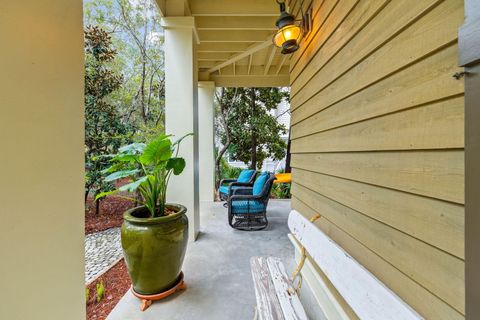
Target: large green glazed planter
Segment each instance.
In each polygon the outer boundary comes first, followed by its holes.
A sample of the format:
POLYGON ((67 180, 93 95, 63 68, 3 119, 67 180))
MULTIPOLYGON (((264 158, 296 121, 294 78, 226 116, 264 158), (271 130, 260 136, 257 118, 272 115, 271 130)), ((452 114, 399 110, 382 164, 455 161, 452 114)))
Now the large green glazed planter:
POLYGON ((158 294, 167 290, 173 286, 179 278, 185 254, 188 238, 188 220, 186 216, 187 209, 183 206, 176 204, 167 204, 166 206, 176 212, 167 216, 151 218, 145 207, 139 207, 128 210, 124 214, 124 220, 121 230, 121 241, 127 267, 135 292, 146 295, 158 294))

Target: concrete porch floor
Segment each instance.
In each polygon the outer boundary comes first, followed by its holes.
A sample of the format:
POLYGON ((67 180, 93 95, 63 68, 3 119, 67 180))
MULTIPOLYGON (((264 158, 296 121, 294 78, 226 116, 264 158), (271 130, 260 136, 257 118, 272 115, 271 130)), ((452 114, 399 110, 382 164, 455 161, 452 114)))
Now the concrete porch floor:
MULTIPOLYGON (((129 292, 122 298, 107 319, 112 320, 134 320, 138 319, 159 320, 235 320, 254 319, 255 294, 250 269, 250 256, 277 256, 284 262, 288 272, 294 269, 294 249, 287 236, 288 232, 287 220, 290 209, 290 200, 274 200, 269 203, 267 216, 269 220, 269 225, 267 229, 255 232, 238 231, 229 227, 227 220, 227 212, 221 203, 203 203, 201 207, 201 232, 196 243, 189 243, 184 263, 185 279, 188 289, 163 300, 154 302, 145 312, 140 312, 140 301, 129 292)), ((306 287, 302 292, 302 300, 306 300, 304 304, 313 305, 307 301, 313 302, 311 293, 306 287)), ((313 312, 307 309, 310 319, 322 319, 318 312, 313 312)))

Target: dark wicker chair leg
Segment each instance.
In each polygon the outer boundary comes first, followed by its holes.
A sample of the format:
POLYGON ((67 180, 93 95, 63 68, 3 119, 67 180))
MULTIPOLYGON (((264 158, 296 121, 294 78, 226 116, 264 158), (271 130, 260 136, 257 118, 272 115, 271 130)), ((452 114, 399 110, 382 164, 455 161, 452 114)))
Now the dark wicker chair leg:
POLYGON ((232 228, 243 231, 256 231, 265 229, 268 225, 268 222, 265 211, 263 214, 251 214, 233 215, 229 216, 229 223, 232 228))

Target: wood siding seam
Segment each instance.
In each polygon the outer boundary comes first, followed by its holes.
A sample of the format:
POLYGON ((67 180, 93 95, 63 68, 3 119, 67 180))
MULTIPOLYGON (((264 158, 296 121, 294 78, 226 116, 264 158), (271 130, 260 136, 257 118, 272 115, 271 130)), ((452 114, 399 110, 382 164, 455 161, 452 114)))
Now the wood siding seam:
POLYGON ((465 319, 465 245, 464 240, 465 218, 465 184, 464 81, 452 78, 454 74, 463 70, 458 64, 458 29, 464 18, 464 0, 374 0, 325 0, 320 9, 318 0, 312 0, 315 19, 312 31, 301 43, 303 47, 292 56, 290 67, 291 102, 291 126, 292 208, 307 216, 320 212, 324 218, 315 223, 338 244, 427 319, 444 320, 465 319))
MULTIPOLYGON (((374 47, 369 51, 366 52, 364 56, 359 57, 357 61, 344 72, 345 73, 352 69, 370 56, 378 50, 383 47, 405 31, 407 29, 434 9, 443 2, 446 0, 439 0, 434 2, 417 15, 408 21, 398 29, 394 31, 381 42, 374 47)), ((338 49, 336 52, 332 53, 332 57, 327 60, 307 79, 303 80, 303 84, 299 89, 295 88, 295 84, 298 76, 291 79, 291 86, 296 89, 293 90, 292 97, 293 98, 307 85, 312 78, 316 75, 350 42, 348 40, 345 45, 338 49)), ((355 38, 358 34, 360 32, 377 17, 379 13, 387 7, 388 3, 385 4, 372 18, 360 28, 351 39, 355 38)), ((304 66, 306 67, 310 64, 315 56, 320 50, 308 61, 308 63, 304 66)), ((324 46, 323 42, 320 47, 320 48, 324 46)), ((302 74, 300 72, 298 75, 302 74)), ((340 74, 337 78, 341 76, 340 74)))
MULTIPOLYGON (((328 221, 357 241, 364 246, 368 248, 400 272, 451 307, 463 314, 465 313, 464 299, 464 295, 459 287, 452 287, 449 291, 447 282, 459 284, 464 281, 463 273, 458 275, 459 279, 442 279, 441 274, 443 268, 453 268, 462 273, 463 269, 464 261, 427 245, 429 247, 433 249, 428 260, 424 255, 428 252, 422 249, 422 253, 418 252, 414 252, 406 253, 417 257, 420 260, 410 261, 404 261, 403 265, 399 265, 398 261, 393 260, 401 258, 393 256, 388 257, 388 245, 383 245, 377 240, 361 240, 350 231, 348 231, 337 223, 335 219, 330 218, 328 221), (444 262, 443 266, 435 266, 436 270, 430 269, 424 269, 419 273, 422 258, 427 263, 433 258, 437 259, 437 262, 444 262), (440 258, 434 250, 436 250, 446 258, 440 258), (372 249, 372 243, 376 243, 376 247, 372 249), (450 260, 448 263, 442 259, 450 260)), ((323 210, 319 210, 311 205, 309 200, 294 195, 296 199, 301 201, 316 212, 322 214, 322 218, 328 218, 328 214, 323 210)), ((387 240, 392 242, 391 248, 398 246, 408 246, 408 237, 405 238, 406 242, 400 243, 401 237, 395 237, 395 240, 387 240)), ((333 200, 329 199, 335 204, 347 209, 349 211, 356 212, 356 211, 342 205, 333 200)), ((362 217, 369 218, 357 212, 358 217, 362 217)), ((384 226, 389 227, 379 223, 378 227, 384 226)), ((345 221, 351 218, 346 216, 345 221)), ((394 229, 391 235, 395 235, 394 229)), ((417 242, 418 245, 424 242, 417 242)), ((339 215, 344 213, 336 213, 339 215)), ((397 254, 401 252, 397 250, 397 254)), ((322 195, 321 197, 327 198, 322 195)))
MULTIPOLYGON (((320 133, 331 131, 340 128, 346 127, 355 124, 365 122, 370 120, 384 117, 411 110, 450 100, 464 96, 464 93, 457 93, 459 94, 454 94, 437 99, 404 108, 405 109, 396 110, 374 116, 356 121, 350 122, 325 129, 317 131, 307 134, 290 138, 292 141, 297 140, 301 138, 308 137, 320 133)), ((307 118, 297 123, 292 125, 292 129, 296 126, 309 118, 307 118)), ((333 105, 318 112, 317 114, 333 106, 333 105)), ((428 150, 427 148, 423 150, 428 150)))
MULTIPOLYGON (((413 307, 417 311, 421 314, 425 315, 425 311, 428 311, 435 316, 428 319, 434 320, 443 319, 443 320, 464 319, 464 314, 445 301, 433 292, 413 279, 407 274, 401 270, 395 265, 386 260, 380 255, 348 233, 334 222, 325 217, 321 219, 315 222, 315 225, 321 229, 338 244, 345 248, 347 247, 345 244, 341 245, 337 236, 330 232, 332 227, 345 235, 354 243, 353 247, 359 246, 365 250, 366 252, 387 265, 394 271, 400 273, 394 278, 389 279, 395 284, 396 278, 400 275, 404 277, 403 281, 397 283, 397 287, 412 286, 417 287, 415 291, 422 291, 422 298, 426 298, 426 295, 430 295, 429 300, 437 300, 437 306, 426 305, 422 305, 422 301, 413 300, 407 295, 408 291, 404 291, 403 295, 398 295, 413 307), (438 310, 441 302, 442 311, 438 310), (324 225, 328 225, 328 229, 325 229, 324 225), (412 282, 407 285, 406 280, 412 282)), ((292 208, 300 212, 308 218, 318 213, 318 210, 296 196, 292 194, 292 208)), ((371 270, 362 258, 371 260, 363 255, 358 255, 356 251, 351 250, 347 250, 351 255, 366 267, 374 275, 378 274, 375 269, 371 270)), ((398 294, 398 287, 396 291, 387 280, 379 276, 379 280, 392 290, 398 294)), ((317 269, 319 267, 314 264, 317 269)))
MULTIPOLYGON (((402 30, 397 31, 394 35, 388 38, 388 40, 381 43, 361 57, 352 65, 348 67, 337 75, 332 78, 321 87, 316 87, 316 91, 311 95, 298 102, 298 94, 303 91, 299 89, 295 89, 295 84, 292 82, 292 114, 294 112, 327 88, 344 76, 350 71, 354 70, 361 64, 371 57, 380 50, 384 48, 386 44, 393 41, 407 29, 411 27, 428 13, 433 11, 437 6, 433 5, 429 7, 430 10, 419 15, 414 19, 412 19, 411 24, 404 26, 402 30)), ((370 83, 371 84, 378 82, 401 70, 435 53, 452 44, 457 42, 457 36, 455 33, 455 37, 449 40, 431 48, 417 57, 412 59, 404 64, 399 66, 394 69, 387 72, 387 73, 370 83)), ((319 76, 319 72, 315 72, 315 74, 304 82, 303 89, 308 85, 316 82, 312 80, 315 76, 319 76)), ((353 93, 360 91, 360 90, 369 86, 368 82, 367 84, 357 90, 353 93)), ((323 70, 323 67, 329 65, 327 64, 322 65, 318 71, 323 70)), ((434 3, 437 4, 441 1, 434 3)))
POLYGON ((464 120, 464 99, 461 97, 403 111, 359 122, 339 128, 300 138, 291 146, 291 153, 312 152, 322 153, 331 151, 336 152, 394 150, 418 150, 464 148, 464 132, 463 128, 464 120))
MULTIPOLYGON (((321 195, 326 198, 350 209, 362 215, 380 223, 408 236, 436 249, 440 250, 446 254, 464 261, 463 246, 460 251, 463 251, 456 254, 426 240, 422 238, 417 235, 414 235, 407 230, 402 229, 397 226, 387 222, 371 214, 369 214, 358 208, 356 208, 330 196, 328 196, 316 190, 304 183, 299 182, 295 182, 292 184, 296 184, 313 192, 321 195)), ((456 204, 455 205, 459 206, 463 208, 464 207, 460 205, 456 204)), ((401 190, 397 192, 402 192, 401 190)), ((434 199, 440 201, 442 200, 434 199)), ((294 192, 291 193, 294 194, 294 192)))
MULTIPOLYGON (((385 80, 386 79, 412 66, 429 57, 434 55, 448 47, 452 45, 457 43, 457 38, 436 48, 415 60, 412 61, 384 75, 377 79, 372 81, 342 97, 332 102, 314 113, 317 113, 330 107, 369 88, 370 87, 385 80)), ((291 108, 292 122, 292 126, 304 120, 313 115, 314 114, 308 114, 308 116, 304 117, 299 120, 296 119, 296 112, 317 95, 330 86, 331 84, 336 82, 337 78, 326 86, 318 91, 313 95, 307 99, 304 103, 295 108, 291 108)), ((346 74, 344 73, 342 76, 346 74)))
POLYGON ((381 82, 371 86, 354 95, 323 109, 314 112, 311 116, 301 120, 292 126, 291 139, 306 135, 311 132, 320 132, 330 128, 356 122, 362 119, 367 119, 394 111, 406 110, 411 107, 419 106, 454 97, 464 92, 463 82, 454 79, 452 75, 460 70, 455 61, 458 47, 454 45, 446 48, 439 53, 393 75, 381 82))
MULTIPOLYGON (((348 45, 350 40, 352 39, 368 25, 388 4, 391 0, 386 0, 365 22, 361 24, 359 28, 352 33, 347 39, 343 39, 345 42, 334 51, 330 57, 326 59, 320 67, 309 79, 310 79, 322 70, 324 66, 328 64, 344 47, 348 45)), ((291 80, 291 86, 294 86, 299 77, 304 69, 307 68, 310 63, 319 53, 323 47, 331 37, 329 37, 317 48, 308 61, 305 65, 301 66, 299 70, 295 70, 297 63, 301 62, 301 57, 296 59, 295 63, 291 65, 290 70, 294 71, 293 76, 291 80)), ((305 85, 309 81, 307 80, 302 87, 294 90, 292 97, 296 95, 305 85)), ((348 19, 347 15, 344 20, 348 19)), ((352 10, 349 14, 354 10, 352 10)))
MULTIPOLYGON (((410 195, 428 199, 440 201, 446 203, 446 204, 457 205, 464 207, 464 204, 446 199, 440 198, 419 193, 415 193, 407 190, 399 189, 387 185, 377 184, 372 182, 350 178, 345 176, 341 176, 325 172, 316 171, 299 166, 292 165, 292 169, 294 169, 313 173, 314 174, 319 174, 335 178, 354 182, 359 183, 392 191, 404 193, 410 195)), ((296 183, 294 174, 292 182, 296 183)), ((462 151, 465 149, 458 149, 458 151, 462 151)), ((447 150, 451 152, 451 149, 447 150)), ((438 151, 437 149, 433 151, 438 151)))
MULTIPOLYGON (((306 38, 302 38, 300 45, 301 51, 293 55, 292 60, 293 63, 290 66, 290 71, 292 71, 300 60, 303 55, 309 48, 310 44, 316 44, 313 40, 317 35, 320 30, 325 24, 339 4, 340 0, 335 0, 331 8, 327 9, 327 13, 323 16, 319 15, 322 13, 323 5, 329 0, 325 0, 322 4, 315 12, 312 17, 312 25, 318 19, 324 19, 320 23, 318 27, 310 31, 306 38)), ((335 29, 336 31, 335 27, 331 33, 332 35, 335 29)), ((340 24, 342 23, 338 23, 337 28, 340 24)), ((327 40, 330 36, 328 34, 327 40)))
POLYGON ((431 197, 464 205, 464 149, 450 150, 432 150, 392 151, 362 152, 293 154, 292 159, 292 168, 299 168, 348 179, 412 193, 431 197), (395 168, 402 165, 402 172, 396 172, 395 168))

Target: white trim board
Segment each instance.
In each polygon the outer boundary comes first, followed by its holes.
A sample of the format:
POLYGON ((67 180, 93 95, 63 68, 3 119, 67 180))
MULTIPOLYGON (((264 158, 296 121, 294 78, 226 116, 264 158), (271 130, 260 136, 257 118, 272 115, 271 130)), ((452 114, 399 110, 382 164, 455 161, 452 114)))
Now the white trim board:
MULTIPOLYGON (((303 286, 307 285, 311 291, 320 308, 328 320, 351 320, 351 319, 346 312, 329 286, 315 268, 308 257, 307 257, 301 271, 303 282, 303 286)), ((295 249, 295 260, 298 264, 301 256, 301 248, 299 243, 292 234, 288 234, 288 236, 295 249)))
POLYGON ((315 262, 360 319, 371 320, 414 320, 423 319, 420 315, 353 258, 305 217, 295 210, 292 210, 289 216, 288 225, 293 235, 305 248, 315 262))

